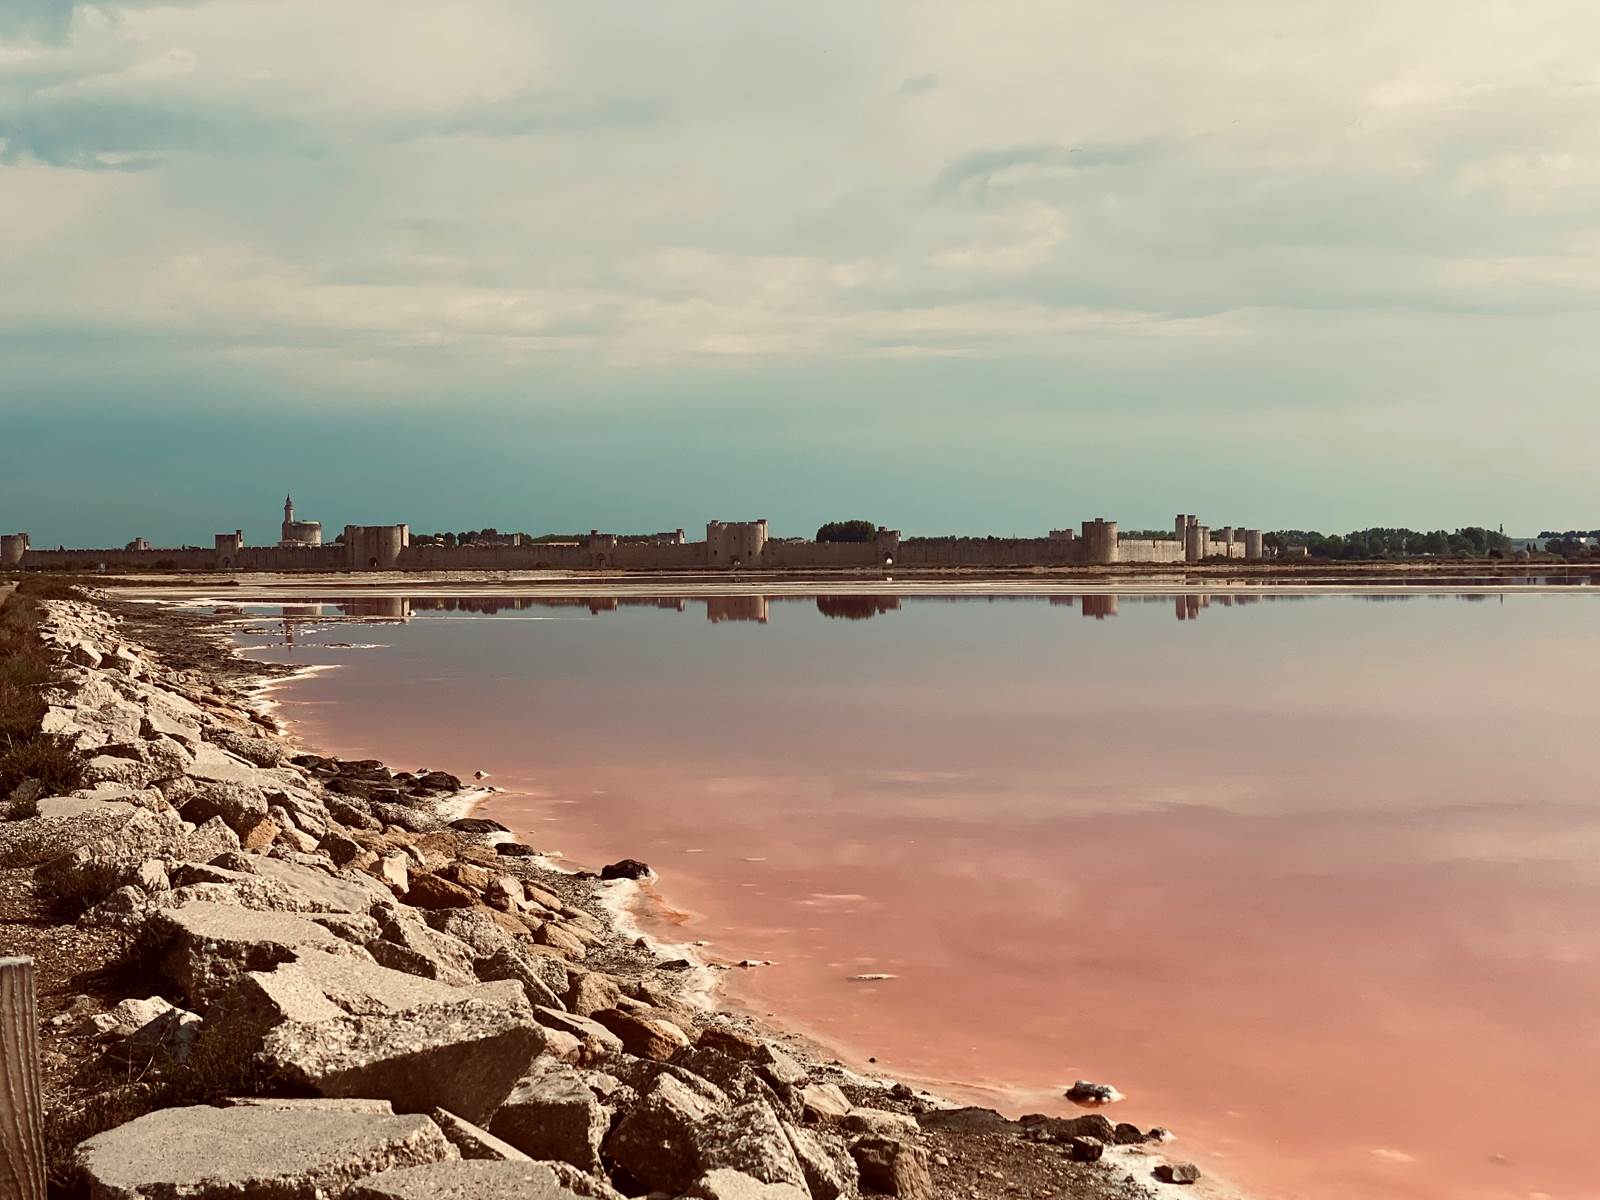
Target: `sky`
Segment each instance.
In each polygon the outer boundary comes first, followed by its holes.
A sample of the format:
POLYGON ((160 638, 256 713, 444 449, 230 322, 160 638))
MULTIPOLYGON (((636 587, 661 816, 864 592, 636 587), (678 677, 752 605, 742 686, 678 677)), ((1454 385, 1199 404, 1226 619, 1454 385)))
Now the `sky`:
POLYGON ((220 529, 272 540, 285 492, 325 524, 408 521, 414 529, 652 530, 766 516, 781 535, 859 516, 915 533, 1037 533, 1102 514, 1129 528, 1170 527, 1173 513, 1264 528, 1504 525, 1509 533, 1600 525, 1591 469, 1600 432, 1600 7, 1587 0, 937 0, 849 2, 426 0, 0 0, 0 528, 29 530, 36 545, 205 544, 220 529))

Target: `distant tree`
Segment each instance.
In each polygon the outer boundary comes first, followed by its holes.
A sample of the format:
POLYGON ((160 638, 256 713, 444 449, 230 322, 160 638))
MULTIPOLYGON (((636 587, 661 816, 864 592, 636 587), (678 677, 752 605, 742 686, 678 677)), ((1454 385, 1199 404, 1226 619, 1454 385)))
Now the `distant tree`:
POLYGON ((1450 532, 1439 530, 1423 533, 1404 528, 1375 527, 1342 535, 1325 535, 1317 531, 1281 530, 1264 535, 1264 545, 1271 546, 1305 545, 1311 557, 1326 559, 1367 560, 1432 555, 1467 557, 1484 557, 1494 554, 1504 555, 1510 548, 1510 539, 1495 531, 1473 526, 1450 532))
POLYGON ((876 535, 878 528, 874 522, 863 520, 852 520, 841 522, 830 522, 823 525, 818 529, 815 541, 820 542, 846 542, 859 543, 872 541, 876 535))

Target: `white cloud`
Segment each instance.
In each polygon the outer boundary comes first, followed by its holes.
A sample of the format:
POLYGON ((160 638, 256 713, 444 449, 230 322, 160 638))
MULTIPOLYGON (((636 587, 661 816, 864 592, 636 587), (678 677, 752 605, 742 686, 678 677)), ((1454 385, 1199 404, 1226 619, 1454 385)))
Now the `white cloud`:
POLYGON ((1311 334, 1283 314, 1587 312, 1600 301, 1589 218, 1600 190, 1599 16, 1577 0, 1540 9, 1427 0, 1262 6, 1254 0, 885 4, 775 7, 711 0, 664 6, 369 0, 220 0, 216 3, 79 5, 57 41, 29 34, 0 42, 0 270, 30 282, 0 299, 13 325, 174 332, 220 351, 337 354, 340 337, 362 362, 433 346, 439 363, 518 366, 550 356, 605 366, 695 365, 730 357, 825 362, 892 356, 1059 360, 1124 352, 1132 364, 1152 339, 1259 346, 1270 330, 1311 334))

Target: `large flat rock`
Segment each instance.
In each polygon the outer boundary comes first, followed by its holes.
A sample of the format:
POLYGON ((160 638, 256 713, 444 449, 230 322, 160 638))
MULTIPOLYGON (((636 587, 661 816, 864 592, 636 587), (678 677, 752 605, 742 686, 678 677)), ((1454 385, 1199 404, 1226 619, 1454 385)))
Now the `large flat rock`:
POLYGON ((366 959, 367 954, 310 919, 286 913, 259 911, 216 902, 196 901, 154 913, 150 919, 155 933, 168 941, 164 967, 193 1005, 206 1006, 226 992, 246 972, 267 970, 293 960, 300 951, 317 951, 366 959))
POLYGON ((340 1200, 357 1180, 391 1168, 420 1165, 448 1159, 454 1152, 438 1128, 425 1116, 304 1108, 239 1107, 219 1108, 201 1106, 160 1110, 86 1140, 75 1150, 75 1159, 88 1181, 91 1200, 212 1200, 250 1197, 265 1200, 340 1200))
POLYGON ((5 839, 0 848, 0 866, 32 867, 56 858, 73 849, 114 834, 131 819, 136 809, 133 804, 61 796, 39 799, 37 816, 7 822, 5 839))
POLYGON ((527 1009, 521 988, 515 981, 457 986, 387 968, 347 954, 331 954, 321 950, 301 949, 295 960, 266 971, 243 974, 228 1002, 229 1010, 264 1029, 287 1021, 310 1022, 353 1016, 368 1016, 476 999, 487 1001, 507 1010, 527 1009))
POLYGON ((475 999, 387 1013, 307 1022, 285 1022, 265 1037, 261 1057, 272 1069, 324 1096, 373 1097, 390 1100, 398 1110, 421 1113, 441 1107, 479 1125, 486 1122, 528 1069, 546 1040, 525 1009, 475 999))
POLYGON ((518 1162, 452 1161, 423 1166, 391 1169, 359 1182, 347 1195, 346 1200, 611 1200, 620 1196, 606 1184, 560 1164, 518 1162))
POLYGON ((255 863, 256 872, 262 877, 277 882, 301 900, 297 907, 304 911, 367 913, 375 902, 392 902, 392 897, 387 888, 365 876, 341 877, 327 870, 262 855, 255 863))

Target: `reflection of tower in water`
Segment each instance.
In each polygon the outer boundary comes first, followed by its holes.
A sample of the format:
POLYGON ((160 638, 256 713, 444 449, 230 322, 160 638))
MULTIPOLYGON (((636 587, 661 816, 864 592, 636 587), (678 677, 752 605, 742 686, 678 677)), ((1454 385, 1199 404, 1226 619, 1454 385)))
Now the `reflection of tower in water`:
POLYGON ((283 640, 286 646, 293 647, 295 643, 295 631, 298 623, 321 619, 324 615, 324 606, 320 604, 306 604, 304 605, 284 605, 281 610, 281 617, 283 632, 283 640))
POLYGON ((1084 595, 1081 612, 1084 617, 1098 620, 1117 616, 1119 609, 1119 597, 1113 594, 1084 595))

